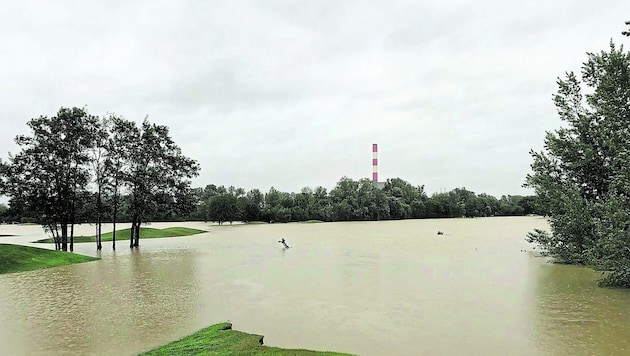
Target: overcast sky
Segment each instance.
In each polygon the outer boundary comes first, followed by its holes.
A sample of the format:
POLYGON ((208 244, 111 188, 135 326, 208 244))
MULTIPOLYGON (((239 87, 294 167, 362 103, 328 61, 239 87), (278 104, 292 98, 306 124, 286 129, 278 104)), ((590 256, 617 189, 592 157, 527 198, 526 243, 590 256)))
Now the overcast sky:
POLYGON ((371 176, 371 143, 379 143, 379 180, 399 177, 415 185, 424 185, 429 194, 462 186, 475 192, 496 195, 533 193, 521 187, 530 168, 530 148, 541 150, 545 132, 561 125, 550 97, 556 91, 556 78, 569 70, 578 71, 588 52, 605 50, 610 40, 630 47, 630 39, 621 35, 630 16, 630 0, 613 0, 608 2, 555 0, 503 1, 353 1, 331 0, 291 1, 272 0, 238 1, 0 1, 0 158, 18 150, 12 138, 27 131, 26 121, 41 115, 54 115, 60 107, 85 106, 91 114, 102 115, 111 112, 139 122, 148 114, 150 121, 169 126, 171 134, 186 155, 199 161, 202 172, 192 185, 216 184, 268 191, 271 185, 282 191, 297 192, 304 186, 332 188, 342 176, 358 179, 371 176))

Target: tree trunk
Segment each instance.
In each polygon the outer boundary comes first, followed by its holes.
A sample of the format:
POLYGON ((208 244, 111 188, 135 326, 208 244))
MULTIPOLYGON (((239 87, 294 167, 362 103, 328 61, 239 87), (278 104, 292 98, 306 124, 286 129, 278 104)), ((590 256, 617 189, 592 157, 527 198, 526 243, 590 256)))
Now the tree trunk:
POLYGON ((114 196, 113 217, 113 222, 112 243, 112 247, 114 251, 116 248, 116 227, 118 208, 118 179, 116 176, 114 186, 114 196))
POLYGON ((141 219, 139 218, 137 222, 137 227, 135 232, 135 236, 134 247, 139 247, 139 243, 141 227, 141 219))
POLYGON ((53 224, 49 225, 49 229, 52 235, 55 246, 55 250, 59 251, 61 248, 59 236, 57 226, 57 224, 51 225, 53 224))
POLYGON ((132 220, 130 231, 130 248, 133 248, 134 229, 135 227, 135 220, 132 220))
POLYGON ((74 225, 74 220, 71 224, 70 235, 70 252, 73 252, 73 243, 74 225))
POLYGON ((133 248, 134 246, 134 240, 136 235, 137 223, 136 225, 137 217, 135 214, 133 215, 130 233, 130 248, 133 248))
POLYGON ((97 233, 96 237, 97 251, 98 251, 102 250, 102 230, 101 217, 102 211, 101 213, 102 208, 101 189, 101 183, 99 180, 98 185, 97 200, 97 233))
POLYGON ((72 199, 70 209, 70 219, 69 219, 71 224, 70 235, 70 251, 73 252, 73 246, 74 240, 73 240, 76 211, 76 188, 72 190, 72 199))
POLYGON ((63 251, 67 251, 68 249, 68 243, 67 224, 64 222, 62 222, 61 225, 61 250, 63 251))
POLYGON ((61 240, 59 234, 59 228, 57 224, 55 222, 55 232, 54 234, 57 247, 57 250, 61 250, 61 240))
POLYGON ((113 224, 112 239, 112 247, 114 251, 116 248, 116 208, 114 208, 113 224))

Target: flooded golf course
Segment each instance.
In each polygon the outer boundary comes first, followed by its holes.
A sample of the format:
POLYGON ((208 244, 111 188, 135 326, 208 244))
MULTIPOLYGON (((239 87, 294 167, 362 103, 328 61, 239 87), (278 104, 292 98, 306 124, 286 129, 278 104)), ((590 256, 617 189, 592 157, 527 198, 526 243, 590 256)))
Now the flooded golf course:
MULTIPOLYGON (((540 217, 491 218, 414 220, 375 222, 273 224, 220 226, 201 223, 153 223, 151 227, 187 226, 210 232, 187 237, 140 240, 141 248, 130 251, 127 241, 119 241, 115 253, 107 241, 101 254, 96 253, 94 244, 77 244, 74 252, 103 258, 98 261, 49 269, 0 275, 0 355, 134 355, 182 337, 208 325, 230 320, 237 330, 264 335, 265 345, 335 351, 366 355, 630 355, 630 291, 598 288, 595 282, 600 275, 586 268, 548 264, 523 238, 534 228, 549 229, 546 220, 540 217), (284 249, 277 241, 284 237, 291 249, 284 249)), ((0 243, 26 243, 44 237, 40 226, 1 225, 0 234, 19 235, 0 238, 0 243)), ((77 233, 93 235, 93 226, 79 226, 77 233)))

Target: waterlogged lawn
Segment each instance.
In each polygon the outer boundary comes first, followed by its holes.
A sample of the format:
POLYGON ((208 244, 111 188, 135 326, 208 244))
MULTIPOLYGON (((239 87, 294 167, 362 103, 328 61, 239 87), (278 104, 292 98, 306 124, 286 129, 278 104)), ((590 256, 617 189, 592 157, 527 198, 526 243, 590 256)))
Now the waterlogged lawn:
POLYGON ((259 343, 263 336, 245 333, 240 331, 232 330, 230 323, 221 323, 206 328, 186 337, 142 354, 140 356, 155 355, 268 355, 349 355, 340 353, 315 351, 298 349, 284 349, 264 346, 259 343))
POLYGON ((4 244, 0 244, 0 274, 32 270, 92 261, 99 259, 93 257, 85 256, 72 253, 45 249, 27 246, 4 244))
MULTIPOLYGON (((174 227, 162 229, 151 228, 145 227, 141 227, 140 234, 140 239, 149 238, 162 238, 169 237, 188 236, 203 233, 208 231, 182 227, 174 227)), ((130 229, 116 230, 116 240, 130 240, 130 229)), ((74 243, 89 242, 96 242, 96 235, 91 236, 74 236, 74 243)), ((101 235, 102 241, 112 241, 113 232, 109 232, 101 235)), ((55 243, 52 238, 35 241, 39 243, 55 243)))

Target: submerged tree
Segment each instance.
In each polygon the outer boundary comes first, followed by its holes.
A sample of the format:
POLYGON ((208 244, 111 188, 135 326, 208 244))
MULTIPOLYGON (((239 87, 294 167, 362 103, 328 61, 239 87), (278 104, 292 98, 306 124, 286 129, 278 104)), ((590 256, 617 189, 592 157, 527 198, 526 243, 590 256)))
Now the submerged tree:
POLYGON ((19 202, 32 217, 54 236, 56 249, 73 250, 73 232, 75 223, 77 199, 87 188, 90 176, 87 166, 89 159, 87 152, 92 143, 91 129, 96 123, 96 119, 84 110, 76 108, 61 108, 54 117, 43 116, 30 120, 27 124, 32 131, 30 135, 18 135, 15 140, 22 150, 14 156, 10 156, 9 161, 4 167, 4 193, 10 197, 13 202, 19 202))
POLYGON ((107 156, 108 142, 108 135, 109 121, 106 117, 105 119, 97 119, 97 124, 91 127, 91 136, 94 142, 90 148, 90 155, 89 159, 91 164, 96 192, 95 196, 96 200, 95 205, 95 220, 96 232, 95 237, 97 250, 102 250, 102 222, 104 213, 103 208, 103 199, 104 191, 107 189, 110 178, 108 174, 108 167, 111 165, 107 156))
MULTIPOLYGON (((52 235, 57 249, 73 251, 73 225, 79 221, 96 222, 96 244, 98 250, 102 249, 101 236, 101 225, 106 212, 105 201, 110 200, 115 231, 122 200, 121 195, 127 189, 132 226, 131 247, 139 246, 140 226, 148 217, 182 215, 189 215, 197 203, 190 187, 190 179, 198 174, 199 168, 195 161, 184 156, 170 137, 166 126, 152 124, 145 120, 140 128, 133 122, 111 115, 103 119, 88 114, 83 108, 61 108, 55 117, 44 116, 28 121, 32 134, 17 136, 16 141, 21 148, 19 153, 9 158, 9 162, 0 162, 0 193, 10 197, 11 213, 19 214, 20 218, 39 223, 52 235)), ((115 249, 115 232, 113 245, 115 249)))
POLYGON ((536 231, 528 235, 529 242, 541 244, 547 254, 558 258, 561 262, 589 264, 601 270, 610 272, 605 280, 616 285, 630 286, 630 236, 628 232, 628 218, 630 214, 630 175, 628 165, 630 157, 630 54, 617 47, 611 42, 609 50, 598 53, 589 53, 587 61, 582 66, 581 80, 572 72, 567 73, 566 78, 558 80, 558 93, 553 97, 560 118, 567 126, 546 135, 544 152, 531 152, 533 158, 532 173, 526 177, 526 186, 533 187, 541 200, 545 202, 545 209, 550 215, 551 233, 536 231))
POLYGON ((131 197, 131 207, 132 221, 130 243, 130 247, 139 247, 141 222, 146 222, 146 218, 160 209, 171 209, 187 211, 192 211, 193 200, 186 198, 193 193, 190 187, 190 179, 198 174, 199 168, 197 162, 183 155, 180 149, 171 138, 167 127, 150 123, 146 118, 140 127, 133 125, 127 128, 128 132, 125 152, 125 158, 128 164, 123 175, 123 180, 129 190, 131 197))
POLYGON ((128 158, 131 154, 129 151, 129 143, 132 142, 135 131, 135 124, 120 117, 114 115, 110 115, 108 121, 109 125, 110 123, 106 154, 106 168, 107 174, 110 178, 110 193, 112 212, 112 249, 116 250, 116 226, 118 221, 121 202, 121 190, 125 180, 125 173, 129 164, 128 158))

